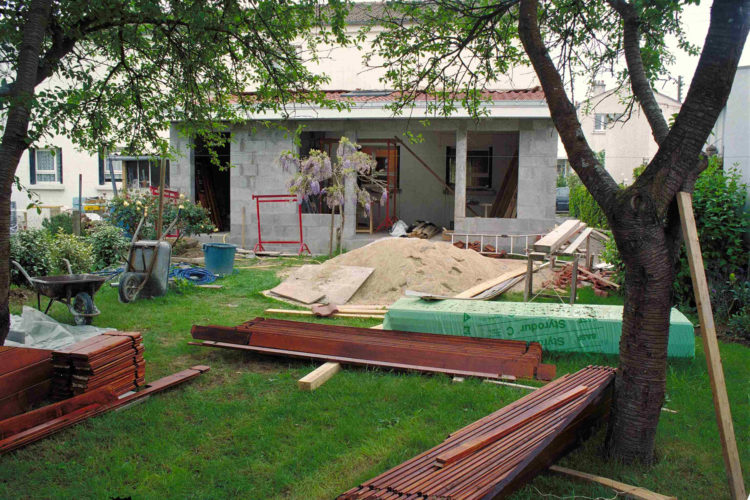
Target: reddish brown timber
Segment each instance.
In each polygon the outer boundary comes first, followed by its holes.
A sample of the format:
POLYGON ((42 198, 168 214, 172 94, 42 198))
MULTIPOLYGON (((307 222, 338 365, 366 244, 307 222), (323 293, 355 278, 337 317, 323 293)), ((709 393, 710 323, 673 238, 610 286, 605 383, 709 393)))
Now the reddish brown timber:
POLYGON ((121 397, 117 400, 105 403, 96 402, 73 410, 71 412, 22 431, 0 440, 0 454, 14 450, 41 439, 84 420, 115 409, 120 408, 146 397, 192 379, 209 370, 208 366, 198 365, 150 383, 141 390, 135 393, 121 397))
POLYGON ((342 494, 340 499, 382 498, 461 499, 487 499, 504 498, 575 446, 609 410, 614 374, 612 368, 590 366, 575 373, 561 377, 488 416, 453 433, 441 444, 368 481, 342 494), (470 453, 440 467, 435 466, 437 457, 466 443, 476 442, 486 440, 470 453), (499 432, 511 423, 523 422, 499 439, 488 442, 486 438, 499 432), (556 408, 540 412, 553 401, 557 402, 556 408), (534 418, 527 418, 530 412, 539 414, 534 418))
POLYGON ((0 376, 0 398, 4 398, 12 395, 24 389, 38 384, 52 378, 53 374, 53 369, 50 357, 36 362, 0 376))
POLYGON ((42 361, 51 359, 52 350, 12 347, 3 346, 4 348, 0 353, 0 376, 24 368, 28 366, 42 361))
POLYGON ((5 419, 20 414, 29 410, 49 397, 52 385, 52 379, 47 379, 37 384, 23 389, 11 395, 0 400, 0 419, 5 419))
MULTIPOLYGON (((380 366, 400 369, 494 378, 507 375, 532 379, 540 368, 542 349, 540 343, 517 341, 383 330, 377 331, 370 329, 271 319, 257 318, 236 327, 193 326, 192 333, 194 338, 207 341, 200 345, 216 347, 242 349, 279 355, 326 360, 350 364, 380 366)), ((541 375, 549 377, 550 373, 549 367, 543 367, 541 375)))

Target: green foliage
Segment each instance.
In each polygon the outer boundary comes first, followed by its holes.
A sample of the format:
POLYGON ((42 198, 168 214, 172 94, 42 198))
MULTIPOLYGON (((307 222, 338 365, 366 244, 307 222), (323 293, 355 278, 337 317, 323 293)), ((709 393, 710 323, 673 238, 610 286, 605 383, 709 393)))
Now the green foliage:
MULTIPOLYGON (((140 239, 156 239, 156 225, 158 214, 158 197, 147 192, 126 197, 122 196, 113 198, 108 205, 109 214, 108 219, 111 224, 121 228, 128 233, 132 235, 145 212, 146 218, 139 236, 140 239)), ((181 198, 178 203, 169 202, 165 201, 163 211, 163 230, 167 229, 179 212, 179 219, 173 231, 178 229, 183 237, 195 234, 213 232, 217 230, 209 219, 209 213, 207 209, 186 199, 181 198)))
MULTIPOLYGON (((53 273, 55 267, 51 253, 51 249, 53 245, 53 238, 46 229, 28 229, 19 231, 10 238, 10 258, 20 263, 31 277, 48 275, 53 273)), ((11 283, 26 286, 30 285, 15 266, 11 265, 11 283)))
POLYGON ((68 274, 67 267, 63 259, 67 259, 70 263, 73 274, 86 273, 93 271, 95 261, 93 248, 86 238, 76 236, 72 234, 66 234, 61 230, 55 235, 51 252, 52 261, 56 271, 60 274, 68 274))
POLYGON ((563 172, 559 172, 556 182, 556 187, 565 187, 569 184, 567 184, 567 180, 563 172))
MULTIPOLYGON (((750 257, 743 239, 745 234, 750 228, 750 214, 745 209, 748 186, 740 182, 741 176, 735 167, 722 170, 721 159, 715 156, 709 159, 709 166, 697 179, 693 195, 693 207, 707 279, 713 288, 715 284, 726 282, 731 274, 743 274, 750 257)), ((680 264, 675 285, 676 302, 689 305, 693 300, 692 285, 685 248, 681 249, 680 264)))
POLYGON ((624 283, 624 275, 625 267, 620 255, 613 237, 611 237, 605 244, 604 251, 600 254, 600 258, 604 261, 612 265, 614 274, 612 280, 621 285, 624 283))
POLYGON ((72 214, 65 212, 63 212, 42 221, 42 226, 53 236, 62 230, 66 234, 73 234, 72 214))
POLYGON ((124 253, 128 249, 129 242, 124 236, 121 229, 105 222, 102 222, 95 225, 89 233, 88 240, 92 248, 94 257, 94 269, 100 270, 111 266, 121 261, 124 253))
POLYGON ((570 216, 580 220, 592 227, 603 229, 608 229, 608 223, 603 211, 585 186, 575 174, 570 174, 567 178, 567 183, 570 189, 569 200, 569 210, 570 216))

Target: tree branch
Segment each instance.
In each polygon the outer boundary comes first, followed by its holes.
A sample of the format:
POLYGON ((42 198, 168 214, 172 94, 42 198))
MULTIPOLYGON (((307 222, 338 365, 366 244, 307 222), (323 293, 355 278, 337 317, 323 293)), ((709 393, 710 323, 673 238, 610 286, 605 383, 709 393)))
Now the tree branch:
POLYGON ((669 132, 669 127, 655 98, 653 90, 646 76, 640 49, 640 37, 639 18, 633 6, 624 0, 606 0, 620 16, 623 22, 623 46, 625 58, 632 90, 642 108, 652 130, 652 134, 657 144, 661 144, 669 132))
POLYGON ((538 23, 538 0, 522 0, 519 13, 519 35, 528 56, 542 85, 553 122, 559 133, 571 165, 594 198, 610 220, 615 213, 615 195, 619 192, 619 188, 614 180, 597 160, 584 135, 575 108, 568 98, 560 75, 548 52, 541 35, 538 23))

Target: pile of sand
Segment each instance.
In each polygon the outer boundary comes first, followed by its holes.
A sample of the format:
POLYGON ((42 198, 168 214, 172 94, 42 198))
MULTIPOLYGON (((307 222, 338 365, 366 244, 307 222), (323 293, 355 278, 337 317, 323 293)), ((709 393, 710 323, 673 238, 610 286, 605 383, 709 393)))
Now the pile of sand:
POLYGON ((459 249, 446 242, 425 240, 413 238, 385 238, 327 261, 324 265, 337 265, 371 267, 375 269, 373 273, 351 299, 348 304, 391 304, 403 295, 405 289, 443 295, 454 295, 482 282, 489 280, 509 271, 525 269, 525 262, 517 260, 488 258, 472 250, 459 249))

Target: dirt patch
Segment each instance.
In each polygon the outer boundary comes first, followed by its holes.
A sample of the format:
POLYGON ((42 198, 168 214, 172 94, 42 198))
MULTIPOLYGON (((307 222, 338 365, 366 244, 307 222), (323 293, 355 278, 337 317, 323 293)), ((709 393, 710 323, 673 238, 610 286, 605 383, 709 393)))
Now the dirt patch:
POLYGON ((23 304, 29 301, 36 294, 30 290, 22 288, 11 288, 9 291, 9 302, 13 304, 23 304))
POLYGON ((459 249, 446 242, 425 240, 410 238, 385 238, 327 261, 323 265, 337 265, 371 267, 375 269, 373 273, 351 299, 349 304, 391 304, 403 295, 405 289, 442 295, 454 295, 473 286, 496 277, 506 272, 525 269, 526 263, 519 260, 487 258, 472 250, 459 249))

